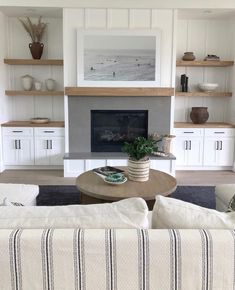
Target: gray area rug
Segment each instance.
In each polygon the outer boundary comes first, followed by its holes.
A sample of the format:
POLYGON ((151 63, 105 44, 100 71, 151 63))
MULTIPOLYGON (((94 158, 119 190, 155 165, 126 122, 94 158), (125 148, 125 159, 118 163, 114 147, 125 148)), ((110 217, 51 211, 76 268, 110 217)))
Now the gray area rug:
MULTIPOLYGON (((80 204, 80 195, 78 189, 74 186, 66 186, 43 185, 39 186, 39 190, 40 188, 39 194, 37 197, 37 205, 44 206, 76 204, 80 204)), ((215 209, 215 186, 178 186, 175 192, 171 194, 171 197, 178 199, 208 208, 215 209)))

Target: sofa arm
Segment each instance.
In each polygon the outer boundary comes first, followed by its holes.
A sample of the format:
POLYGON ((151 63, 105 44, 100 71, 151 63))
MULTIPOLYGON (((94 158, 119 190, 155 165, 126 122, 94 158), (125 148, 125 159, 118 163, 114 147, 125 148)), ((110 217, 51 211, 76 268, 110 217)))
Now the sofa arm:
POLYGON ((226 211, 228 207, 229 203, 231 199, 235 194, 235 184, 220 184, 222 185, 218 185, 215 187, 216 205, 216 209, 219 211, 226 211))

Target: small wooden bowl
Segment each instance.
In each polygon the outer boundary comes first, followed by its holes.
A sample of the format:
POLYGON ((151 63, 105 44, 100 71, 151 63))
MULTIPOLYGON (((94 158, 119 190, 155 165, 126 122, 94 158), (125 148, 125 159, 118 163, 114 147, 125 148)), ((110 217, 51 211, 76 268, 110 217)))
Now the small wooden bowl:
POLYGON ((49 123, 49 118, 32 118, 31 121, 31 123, 36 124, 44 124, 49 123))

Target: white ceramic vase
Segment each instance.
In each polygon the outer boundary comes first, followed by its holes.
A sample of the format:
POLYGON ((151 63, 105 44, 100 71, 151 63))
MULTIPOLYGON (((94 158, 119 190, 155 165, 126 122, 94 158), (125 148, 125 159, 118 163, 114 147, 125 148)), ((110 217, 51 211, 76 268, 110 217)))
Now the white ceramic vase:
POLYGON ((38 81, 35 81, 34 84, 35 90, 40 91, 42 88, 42 82, 38 81))
POLYGON ((45 82, 46 88, 48 91, 52 91, 56 89, 55 88, 56 83, 54 79, 47 79, 45 82))
POLYGON ((139 160, 137 161, 129 159, 128 162, 128 176, 130 180, 140 182, 148 181, 149 177, 150 161, 149 159, 145 160, 139 160))
POLYGON ((24 90, 29 91, 32 89, 33 83, 33 77, 32 77, 29 75, 25 75, 21 77, 22 86, 24 90))

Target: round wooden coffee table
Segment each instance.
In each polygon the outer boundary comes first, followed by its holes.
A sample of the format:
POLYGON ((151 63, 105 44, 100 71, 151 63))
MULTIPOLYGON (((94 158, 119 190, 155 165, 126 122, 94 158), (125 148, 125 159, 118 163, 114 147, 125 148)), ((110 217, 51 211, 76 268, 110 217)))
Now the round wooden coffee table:
MULTIPOLYGON (((100 203, 112 201, 117 201, 125 198, 136 197, 140 197, 146 200, 150 209, 152 209, 155 200, 155 196, 159 194, 165 196, 169 195, 174 192, 177 186, 177 183, 175 178, 168 174, 157 170, 150 169, 150 176, 148 181, 144 182, 135 182, 129 180, 123 184, 119 185, 112 185, 108 184, 99 176, 91 170, 83 173, 76 180, 76 184, 81 194, 81 204, 100 203)), ((127 176, 127 167, 119 167, 125 170, 127 176)))

